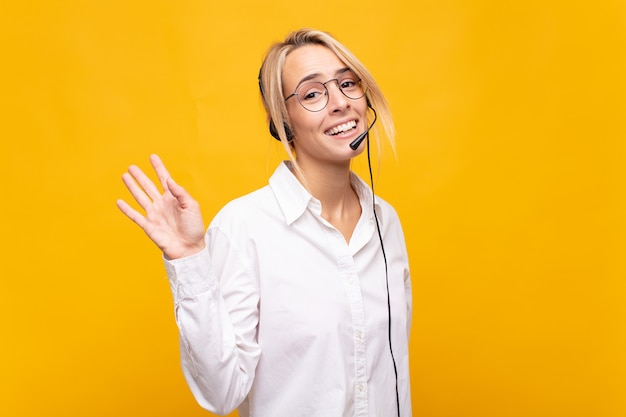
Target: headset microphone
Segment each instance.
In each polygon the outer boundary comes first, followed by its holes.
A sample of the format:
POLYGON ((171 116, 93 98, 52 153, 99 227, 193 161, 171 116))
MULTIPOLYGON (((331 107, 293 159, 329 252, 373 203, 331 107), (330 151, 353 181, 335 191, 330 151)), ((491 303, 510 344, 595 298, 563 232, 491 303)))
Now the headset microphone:
POLYGON ((352 150, 357 150, 357 149, 365 138, 368 136, 369 132, 372 128, 377 120, 377 116, 376 112, 372 106, 370 104, 368 99, 368 107, 373 111, 374 115, 374 119, 370 126, 352 142, 349 145, 352 150))

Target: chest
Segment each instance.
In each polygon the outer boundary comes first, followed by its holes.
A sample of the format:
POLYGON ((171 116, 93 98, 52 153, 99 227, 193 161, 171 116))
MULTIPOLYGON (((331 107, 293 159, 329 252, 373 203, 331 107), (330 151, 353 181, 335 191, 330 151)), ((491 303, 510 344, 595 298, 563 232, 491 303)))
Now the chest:
MULTIPOLYGON (((298 343, 303 340, 346 339, 353 337, 357 328, 359 332, 375 333, 386 327, 388 318, 387 305, 385 266, 380 250, 380 244, 373 228, 358 224, 353 237, 363 242, 357 248, 348 244, 340 231, 320 223, 313 225, 292 225, 288 234, 275 231, 275 237, 283 236, 278 245, 262 244, 257 246, 259 251, 272 250, 272 256, 262 252, 257 258, 262 262, 258 267, 260 295, 259 338, 278 338, 286 342, 298 343)), ((395 283, 402 281, 402 271, 396 268, 392 273, 395 283)), ((401 289, 394 283, 393 288, 394 298, 402 299, 401 289)))

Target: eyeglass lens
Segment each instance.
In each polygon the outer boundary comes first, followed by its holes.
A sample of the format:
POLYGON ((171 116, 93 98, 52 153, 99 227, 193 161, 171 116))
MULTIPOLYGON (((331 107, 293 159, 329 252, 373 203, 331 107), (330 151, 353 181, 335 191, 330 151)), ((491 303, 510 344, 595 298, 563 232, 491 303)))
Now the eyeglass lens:
POLYGON ((318 82, 308 82, 300 86, 296 93, 297 99, 304 108, 310 111, 320 111, 327 105, 329 98, 329 92, 326 84, 333 82, 337 83, 338 88, 346 97, 354 100, 362 98, 365 93, 360 81, 354 74, 348 74, 339 79, 332 79, 324 83, 318 82))

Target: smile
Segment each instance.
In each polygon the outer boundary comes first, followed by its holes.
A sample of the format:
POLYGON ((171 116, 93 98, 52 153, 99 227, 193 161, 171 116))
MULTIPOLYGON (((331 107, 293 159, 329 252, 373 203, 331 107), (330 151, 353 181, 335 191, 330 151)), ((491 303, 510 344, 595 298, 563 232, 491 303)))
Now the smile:
POLYGON ((355 129, 357 125, 355 120, 351 120, 353 121, 350 121, 334 127, 326 131, 325 134, 333 136, 342 133, 355 129))

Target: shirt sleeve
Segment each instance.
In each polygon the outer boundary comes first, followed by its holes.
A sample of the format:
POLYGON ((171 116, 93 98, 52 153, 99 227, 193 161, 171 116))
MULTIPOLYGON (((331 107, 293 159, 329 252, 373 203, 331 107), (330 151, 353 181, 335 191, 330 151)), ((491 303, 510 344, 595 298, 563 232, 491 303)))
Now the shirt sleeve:
POLYGON ((411 339, 410 338, 410 331, 412 324, 413 303, 412 290, 411 280, 410 273, 408 265, 408 259, 407 262, 407 267, 405 271, 405 275, 404 280, 406 299, 407 307, 407 340, 411 339))
POLYGON ((182 369, 187 382, 198 403, 205 409, 218 414, 228 414, 240 405, 249 393, 260 354, 260 348, 257 342, 257 329, 259 317, 259 291, 255 275, 250 267, 254 263, 243 257, 234 243, 217 228, 210 228, 206 235, 206 249, 189 257, 173 260, 164 260, 174 299, 176 323, 179 329, 182 369))
POLYGON ((404 278, 404 289, 406 300, 406 311, 407 317, 406 324, 407 340, 410 340, 410 331, 412 324, 413 302, 411 276, 405 237, 401 223, 397 213, 394 209, 390 207, 393 218, 393 223, 395 226, 395 234, 397 239, 398 245, 401 250, 401 254, 404 273, 403 280, 404 278))

